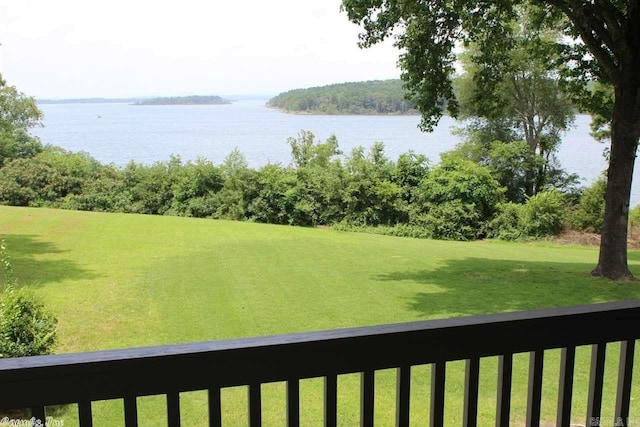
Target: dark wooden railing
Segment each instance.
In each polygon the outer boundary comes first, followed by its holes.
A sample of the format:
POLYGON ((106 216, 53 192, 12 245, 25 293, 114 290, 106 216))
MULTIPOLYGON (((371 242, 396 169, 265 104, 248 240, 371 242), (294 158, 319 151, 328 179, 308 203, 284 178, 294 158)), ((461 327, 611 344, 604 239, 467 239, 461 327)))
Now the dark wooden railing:
POLYGON ((602 399, 606 343, 621 342, 615 414, 615 420, 607 420, 607 425, 628 426, 635 339, 640 338, 640 300, 571 307, 438 320, 288 335, 86 353, 43 356, 0 360, 0 408, 32 408, 32 415, 44 419, 46 406, 76 402, 81 426, 92 426, 92 402, 115 398, 124 400, 124 425, 137 426, 137 396, 166 395, 168 426, 180 426, 180 392, 209 390, 209 422, 212 427, 221 425, 221 388, 236 386, 248 386, 248 426, 261 426, 261 384, 273 382, 287 382, 287 424, 298 427, 300 420, 299 383, 301 379, 323 377, 325 382, 324 400, 325 426, 337 425, 337 376, 341 374, 361 373, 361 426, 372 426, 374 417, 374 375, 377 370, 397 368, 396 426, 409 426, 410 412, 411 366, 432 364, 430 418, 431 427, 442 426, 445 418, 444 410, 446 362, 466 359, 466 374, 464 396, 464 426, 477 426, 480 357, 495 356, 499 357, 496 426, 509 426, 513 357, 517 353, 530 352, 526 426, 539 426, 544 350, 561 349, 557 426, 570 426, 576 346, 592 345, 586 426, 599 426, 602 399))

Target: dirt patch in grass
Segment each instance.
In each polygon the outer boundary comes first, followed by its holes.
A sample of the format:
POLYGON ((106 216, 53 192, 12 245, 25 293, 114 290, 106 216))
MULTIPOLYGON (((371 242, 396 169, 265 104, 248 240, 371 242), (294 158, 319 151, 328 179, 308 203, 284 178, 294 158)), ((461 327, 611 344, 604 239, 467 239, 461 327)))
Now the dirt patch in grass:
MULTIPOLYGON (((600 242, 600 235, 596 233, 591 233, 571 230, 564 231, 553 239, 554 242, 562 244, 570 244, 590 246, 599 246, 600 242)), ((629 230, 628 239, 628 249, 640 249, 640 229, 634 228, 629 230)))

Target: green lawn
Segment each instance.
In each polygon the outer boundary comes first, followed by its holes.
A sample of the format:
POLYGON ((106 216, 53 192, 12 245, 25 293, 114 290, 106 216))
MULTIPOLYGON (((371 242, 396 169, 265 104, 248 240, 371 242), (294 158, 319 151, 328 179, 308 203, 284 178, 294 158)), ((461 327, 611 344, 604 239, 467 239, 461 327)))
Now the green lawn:
MULTIPOLYGON (((304 228, 171 217, 95 213, 42 209, 0 207, 0 236, 6 240, 19 283, 34 288, 59 319, 59 353, 208 340, 369 325, 636 298, 640 298, 640 283, 611 283, 587 275, 597 261, 597 248, 484 241, 466 243, 422 240, 304 228)), ((461 425, 463 374, 461 361, 447 365, 447 414, 450 426, 461 425)), ((340 425, 357 425, 358 376, 339 377, 340 425)), ((492 425, 495 407, 495 357, 482 360, 481 425, 492 425)), ((394 372, 378 372, 376 413, 381 425, 393 424, 394 372)), ((412 395, 415 424, 425 425, 428 417, 429 367, 415 368, 412 395)), ((302 382, 303 425, 320 425, 322 385, 318 379, 302 382)), ((264 425, 284 425, 284 384, 265 385, 264 425)), ((550 351, 545 362, 544 417, 554 424, 558 351, 550 351)), ((527 358, 525 354, 515 359, 513 420, 523 420, 525 411, 527 358)), ((243 425, 247 392, 240 388, 223 391, 223 403, 227 425, 243 425)), ((581 348, 576 376, 575 421, 584 423, 589 351, 581 348)), ((205 393, 197 392, 183 395, 185 425, 206 425, 205 393)), ((157 425, 164 416, 162 397, 139 398, 141 425, 157 425)), ((122 411, 117 401, 94 404, 95 426, 111 426, 122 411)), ((611 346, 606 385, 613 388, 616 345, 611 346)), ((606 393, 604 415, 612 420, 614 393, 606 393)), ((640 252, 630 251, 631 270, 640 275, 640 252)), ((70 426, 73 407, 60 414, 70 426)), ((633 403, 632 412, 640 418, 640 404, 633 403)), ((635 381, 633 390, 640 390, 640 380, 635 381)))

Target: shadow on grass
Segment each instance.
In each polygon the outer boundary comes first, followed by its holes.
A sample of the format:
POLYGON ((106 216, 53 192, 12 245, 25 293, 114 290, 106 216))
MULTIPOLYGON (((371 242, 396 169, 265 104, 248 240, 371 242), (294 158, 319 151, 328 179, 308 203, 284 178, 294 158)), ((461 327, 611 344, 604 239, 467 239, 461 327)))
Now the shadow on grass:
MULTIPOLYGON (((68 279, 92 279, 98 276, 94 273, 81 267, 74 261, 66 259, 42 259, 39 255, 62 254, 66 251, 60 249, 50 242, 38 240, 38 236, 19 234, 2 234, 0 238, 5 240, 15 276, 19 285, 37 286, 47 283, 58 282, 68 279)), ((0 270, 0 282, 2 282, 4 274, 0 270)))
POLYGON ((393 272, 375 278, 383 282, 412 282, 423 286, 424 290, 416 293, 407 302, 409 309, 416 312, 418 318, 430 318, 460 316, 564 306, 608 301, 640 298, 640 282, 617 282, 591 277, 589 273, 595 265, 582 263, 534 262, 477 258, 467 258, 459 260, 449 260, 434 270, 393 272))

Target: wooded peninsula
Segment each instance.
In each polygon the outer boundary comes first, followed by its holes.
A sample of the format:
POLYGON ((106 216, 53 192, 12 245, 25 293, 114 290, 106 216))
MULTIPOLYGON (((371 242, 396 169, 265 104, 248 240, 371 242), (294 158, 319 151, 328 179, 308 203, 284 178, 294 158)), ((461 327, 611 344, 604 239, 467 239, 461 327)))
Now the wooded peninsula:
POLYGON ((270 100, 267 105, 272 108, 278 109, 288 113, 364 115, 389 114, 418 114, 412 104, 404 98, 404 90, 400 79, 389 80, 343 83, 311 88, 291 90, 280 94, 270 100))
POLYGON ((222 98, 219 96, 202 96, 192 95, 194 96, 170 97, 160 97, 144 99, 134 103, 133 105, 220 105, 231 104, 232 101, 222 98))

